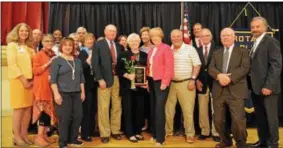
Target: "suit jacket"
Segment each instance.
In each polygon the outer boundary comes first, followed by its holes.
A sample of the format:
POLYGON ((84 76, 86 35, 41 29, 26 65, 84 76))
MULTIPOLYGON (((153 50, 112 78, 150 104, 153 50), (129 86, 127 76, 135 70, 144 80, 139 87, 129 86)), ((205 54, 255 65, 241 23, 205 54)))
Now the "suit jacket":
POLYGON ((92 71, 90 66, 86 61, 89 55, 88 54, 85 50, 81 50, 78 56, 79 59, 81 60, 83 71, 84 76, 85 80, 85 89, 87 90, 91 90, 94 86, 94 77, 91 71, 92 71))
MULTIPOLYGON (((174 58, 173 53, 169 45, 162 43, 157 47, 157 50, 153 58, 152 71, 152 78, 155 80, 161 80, 161 83, 164 85, 169 86, 170 82, 174 75, 174 58)), ((149 61, 154 49, 153 47, 148 53, 147 64, 147 69, 150 69, 150 63, 149 61)))
POLYGON ((212 85, 213 79, 208 73, 208 71, 209 65, 211 61, 213 53, 216 49, 215 43, 213 42, 211 42, 211 44, 210 49, 208 54, 207 63, 205 63, 204 55, 203 50, 203 48, 198 48, 197 50, 199 57, 201 61, 201 68, 198 76, 198 80, 202 82, 203 86, 203 87, 202 91, 198 91, 197 89, 197 92, 201 94, 205 94, 207 90, 207 86, 211 91, 212 89, 212 85))
MULTIPOLYGON (((131 81, 126 78, 125 78, 122 76, 126 73, 128 73, 125 67, 125 62, 121 59, 124 58, 128 61, 130 61, 132 56, 134 55, 131 50, 129 50, 121 53, 118 59, 116 69, 117 73, 119 77, 120 87, 120 94, 124 93, 124 92, 129 90, 131 85, 131 81)), ((139 54, 139 62, 136 61, 135 64, 137 66, 141 66, 146 67, 147 63, 147 53, 140 51, 139 54)))
MULTIPOLYGON (((112 60, 110 48, 106 40, 104 40, 106 39, 99 41, 95 44, 94 49, 92 53, 92 66, 95 77, 96 80, 98 81, 103 79, 106 83, 107 88, 111 87, 113 85, 114 81, 114 76, 112 72, 113 68, 112 67, 112 60)), ((117 54, 117 58, 118 58, 121 52, 121 48, 122 48, 119 44, 115 42, 117 54)))
POLYGON ((223 57, 224 49, 222 48, 214 52, 213 55, 211 62, 209 66, 209 73, 214 79, 212 89, 212 94, 213 98, 217 98, 221 96, 224 88, 227 87, 230 93, 233 97, 243 99, 247 99, 248 97, 248 90, 246 76, 248 74, 250 66, 248 51, 247 49, 234 46, 233 50, 230 57, 230 61, 228 67, 227 73, 231 73, 231 83, 227 86, 224 87, 220 85, 219 81, 215 79, 217 79, 217 74, 222 73, 222 69, 223 57))
POLYGON ((271 90, 273 94, 277 94, 280 93, 281 88, 280 87, 280 78, 282 66, 282 55, 281 55, 279 42, 275 39, 266 34, 258 45, 253 57, 251 60, 251 69, 250 74, 251 80, 251 84, 253 92, 258 95, 261 94, 261 89, 263 88, 267 88, 271 90))

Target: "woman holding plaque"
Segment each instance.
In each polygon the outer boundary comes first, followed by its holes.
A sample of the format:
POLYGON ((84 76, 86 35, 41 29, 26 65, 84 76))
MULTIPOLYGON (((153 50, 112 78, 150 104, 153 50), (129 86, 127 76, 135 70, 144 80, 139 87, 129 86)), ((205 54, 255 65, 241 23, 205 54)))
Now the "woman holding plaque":
POLYGON ((164 36, 163 32, 161 28, 157 27, 150 30, 150 36, 152 43, 153 41, 154 46, 148 53, 148 58, 147 67, 149 74, 149 82, 151 113, 151 120, 152 136, 151 140, 156 142, 156 146, 162 146, 165 140, 165 105, 169 91, 169 85, 174 74, 174 60, 172 51, 169 45, 163 43, 162 40, 164 36))
POLYGON ((139 47, 141 40, 138 34, 133 33, 128 36, 127 41, 131 50, 126 51, 122 53, 119 57, 117 61, 117 71, 120 81, 120 94, 122 97, 122 110, 124 115, 125 133, 131 142, 138 142, 138 140, 144 140, 144 138, 141 134, 141 129, 143 125, 144 119, 144 94, 147 90, 146 89, 147 87, 145 77, 145 70, 147 59, 147 54, 139 50, 139 47), (138 75, 134 74, 138 72, 140 73, 138 75))

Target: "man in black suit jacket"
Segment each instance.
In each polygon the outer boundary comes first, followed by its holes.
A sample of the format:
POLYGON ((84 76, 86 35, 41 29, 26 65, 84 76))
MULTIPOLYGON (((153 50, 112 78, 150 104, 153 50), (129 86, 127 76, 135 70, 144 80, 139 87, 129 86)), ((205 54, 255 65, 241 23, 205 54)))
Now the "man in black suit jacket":
POLYGON ((254 17, 251 22, 251 31, 255 40, 254 45, 250 52, 251 66, 250 74, 252 93, 252 98, 254 103, 256 119, 257 119, 259 141, 251 145, 254 147, 278 147, 278 142, 279 138, 278 131, 279 133, 278 118, 278 99, 281 88, 280 87, 280 79, 282 64, 282 56, 280 51, 279 42, 265 33, 267 29, 267 22, 264 18, 260 17, 254 17))
POLYGON ((200 35, 202 30, 202 24, 198 23, 197 23, 193 25, 193 37, 191 41, 191 45, 197 49, 197 48, 201 48, 202 44, 200 39, 200 35))
MULTIPOLYGON (((209 137, 210 133, 209 111, 210 93, 212 86, 213 79, 208 73, 208 69, 212 56, 213 53, 216 49, 215 43, 212 40, 212 34, 210 30, 206 28, 203 28, 200 35, 200 39, 202 43, 202 44, 201 48, 198 48, 197 51, 201 61, 201 69, 196 82, 198 96, 199 120, 199 125, 201 129, 201 135, 197 138, 200 140, 204 140, 209 137)), ((213 140, 217 142, 220 142, 219 135, 216 130, 213 121, 211 131, 213 140)), ((211 108, 212 110, 213 112, 213 108, 211 108)))
POLYGON ((230 28, 224 28, 221 32, 221 41, 224 47, 224 48, 215 51, 212 58, 211 62, 209 66, 209 73, 214 79, 212 89, 213 105, 214 111, 213 118, 217 132, 220 134, 221 142, 214 147, 218 148, 222 148, 232 146, 233 143, 225 123, 226 113, 226 106, 230 110, 232 122, 232 132, 238 148, 246 148, 246 139, 247 135, 246 130, 246 120, 244 108, 244 99, 248 98, 248 89, 247 85, 246 76, 249 70, 250 64, 248 53, 247 49, 242 48, 234 46, 235 38, 235 32, 230 28))
POLYGON ((39 52, 43 47, 41 42, 42 38, 42 34, 41 30, 37 29, 34 29, 32 32, 32 36, 33 40, 34 50, 37 52, 39 52))
POLYGON ((99 84, 98 91, 98 121, 101 140, 104 143, 108 143, 111 132, 113 137, 118 140, 121 140, 120 132, 121 118, 121 99, 119 96, 119 80, 115 69, 117 62, 117 58, 121 52, 121 46, 114 42, 117 32, 117 28, 111 24, 106 26, 104 31, 105 35, 105 39, 97 42, 92 53, 92 65, 95 77, 99 84), (109 120, 109 115, 110 97, 111 99, 111 113, 110 118, 111 116, 111 123, 109 120))

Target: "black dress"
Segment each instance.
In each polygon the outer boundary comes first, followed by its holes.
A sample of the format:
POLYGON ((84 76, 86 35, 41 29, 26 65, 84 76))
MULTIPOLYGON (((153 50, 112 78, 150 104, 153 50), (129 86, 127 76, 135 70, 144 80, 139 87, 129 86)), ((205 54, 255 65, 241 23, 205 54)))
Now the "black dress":
POLYGON ((144 123, 144 97, 147 92, 147 90, 138 86, 137 85, 135 90, 130 89, 131 85, 131 81, 126 78, 123 77, 124 74, 127 73, 127 69, 125 68, 125 64, 123 60, 121 59, 125 58, 129 62, 134 55, 136 60, 135 60, 134 64, 137 66, 142 66, 146 67, 147 59, 147 55, 145 52, 139 51, 139 53, 138 54, 134 54, 131 50, 130 50, 123 52, 118 58, 117 65, 116 69, 119 77, 120 85, 120 94, 122 97, 122 110, 124 117, 124 125, 125 123, 124 129, 126 136, 129 137, 139 134, 141 134, 141 129, 144 123))

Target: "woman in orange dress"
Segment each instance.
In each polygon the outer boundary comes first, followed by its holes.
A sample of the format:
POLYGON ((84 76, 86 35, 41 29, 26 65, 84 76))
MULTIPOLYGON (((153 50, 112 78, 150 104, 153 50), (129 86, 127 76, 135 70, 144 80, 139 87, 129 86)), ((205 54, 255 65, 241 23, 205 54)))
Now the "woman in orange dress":
POLYGON ((14 137, 13 140, 14 144, 20 146, 27 146, 33 143, 28 139, 28 127, 30 122, 31 114, 31 108, 33 104, 33 95, 32 88, 33 84, 32 77, 33 79, 32 70, 32 57, 35 53, 35 50, 33 48, 32 39, 31 35, 32 35, 31 29, 28 25, 24 23, 20 23, 14 27, 12 31, 7 35, 7 54, 8 74, 10 85, 10 94, 11 106, 14 110, 13 109, 12 125, 14 137))
POLYGON ((52 49, 54 42, 52 35, 48 34, 44 35, 42 41, 43 49, 38 52, 33 58, 33 63, 34 85, 34 90, 33 88, 35 98, 33 108, 33 118, 32 122, 34 123, 38 122, 38 134, 35 138, 34 141, 35 145, 42 147, 48 146, 50 144, 55 142, 55 141, 48 138, 47 133, 47 127, 51 125, 51 124, 54 125, 55 121, 54 109, 53 104, 53 100, 52 91, 49 82, 49 73, 50 65, 52 61, 55 57, 55 54, 52 49))

